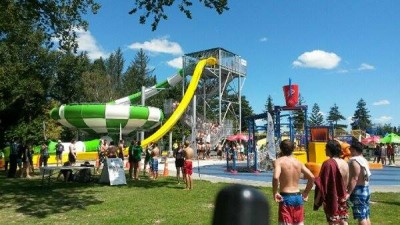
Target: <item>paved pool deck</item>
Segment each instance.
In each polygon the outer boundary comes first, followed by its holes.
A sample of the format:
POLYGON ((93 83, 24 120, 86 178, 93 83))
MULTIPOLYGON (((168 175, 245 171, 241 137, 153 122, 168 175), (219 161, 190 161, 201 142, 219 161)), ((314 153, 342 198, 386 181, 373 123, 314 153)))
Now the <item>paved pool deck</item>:
MULTIPOLYGON (((272 171, 261 172, 257 173, 244 172, 232 173, 226 170, 226 160, 209 159, 211 160, 197 160, 193 161, 193 179, 207 180, 216 183, 218 182, 243 184, 253 186, 272 187, 272 171)), ((372 174, 371 176, 370 187, 371 192, 400 192, 400 168, 399 164, 394 166, 384 166, 384 168, 379 170, 371 170, 372 174)), ((176 170, 173 158, 168 158, 168 162, 169 176, 173 176, 176 174, 176 170)), ((245 167, 247 163, 242 162, 238 163, 238 167, 245 167)), ((301 188, 305 188, 306 181, 301 179, 301 188)), ((160 171, 164 170, 164 164, 160 164, 160 171)))

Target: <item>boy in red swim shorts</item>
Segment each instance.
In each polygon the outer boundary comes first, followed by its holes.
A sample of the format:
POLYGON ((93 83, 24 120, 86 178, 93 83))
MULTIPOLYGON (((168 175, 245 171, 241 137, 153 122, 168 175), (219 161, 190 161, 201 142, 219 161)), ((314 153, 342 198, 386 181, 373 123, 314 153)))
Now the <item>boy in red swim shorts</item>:
POLYGON ((185 141, 184 145, 184 149, 183 154, 185 159, 184 166, 184 173, 186 186, 185 188, 186 190, 190 190, 193 188, 192 177, 193 170, 192 161, 193 155, 193 150, 190 146, 190 142, 189 141, 185 141))

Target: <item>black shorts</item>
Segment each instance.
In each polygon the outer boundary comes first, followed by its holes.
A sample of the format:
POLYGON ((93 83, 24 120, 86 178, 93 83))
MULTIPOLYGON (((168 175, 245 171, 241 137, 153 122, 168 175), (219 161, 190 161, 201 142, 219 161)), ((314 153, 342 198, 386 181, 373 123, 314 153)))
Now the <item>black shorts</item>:
POLYGON ((176 159, 175 162, 175 166, 178 167, 183 167, 184 163, 184 159, 182 158, 180 159, 176 159))
POLYGON ((129 157, 128 159, 130 163, 137 163, 141 161, 141 159, 137 159, 133 157, 129 157))

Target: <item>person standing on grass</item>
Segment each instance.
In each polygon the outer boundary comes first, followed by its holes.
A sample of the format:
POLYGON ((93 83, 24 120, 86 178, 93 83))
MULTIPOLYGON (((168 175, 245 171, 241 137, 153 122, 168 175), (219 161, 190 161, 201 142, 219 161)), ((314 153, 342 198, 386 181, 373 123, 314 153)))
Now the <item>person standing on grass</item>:
POLYGON ((44 141, 43 143, 40 150, 40 167, 45 166, 43 167, 47 167, 48 163, 49 153, 48 147, 44 141))
POLYGON ((7 147, 6 146, 3 150, 4 156, 4 168, 6 175, 8 172, 9 165, 10 161, 10 148, 9 143, 6 143, 7 147))
POLYGON ((348 164, 344 160, 340 158, 341 151, 341 147, 338 141, 334 140, 329 140, 326 145, 326 155, 330 158, 322 164, 319 176, 315 181, 316 186, 315 191, 314 206, 314 210, 317 210, 322 204, 328 224, 339 224, 346 225, 348 217, 348 209, 346 201, 346 189, 349 177, 349 169, 348 164))
POLYGON ((30 144, 26 145, 25 145, 22 147, 23 151, 22 156, 23 170, 21 174, 21 177, 27 177, 25 178, 29 179, 31 178, 30 173, 30 155, 30 147, 29 149, 30 144))
POLYGON ((20 138, 14 138, 14 140, 12 144, 10 146, 10 152, 9 156, 10 168, 9 168, 7 176, 10 178, 14 178, 16 177, 17 167, 17 160, 20 146, 19 139, 20 138))
POLYGON ((183 170, 184 163, 183 148, 184 147, 182 144, 178 145, 177 143, 174 143, 174 150, 173 155, 175 159, 176 175, 177 181, 179 185, 180 183, 180 174, 182 171, 182 178, 184 181, 184 175, 185 177, 183 170))
POLYGON ((151 158, 151 162, 152 176, 153 176, 152 178, 156 180, 158 177, 158 166, 160 154, 160 150, 157 143, 153 143, 152 145, 151 158))
POLYGON ((143 150, 141 146, 141 141, 135 141, 134 144, 132 151, 132 155, 133 157, 132 161, 133 165, 133 179, 138 180, 139 180, 139 174, 141 158, 142 152, 143 150))
POLYGON ((101 165, 105 163, 107 151, 108 147, 107 142, 105 139, 100 139, 100 146, 98 148, 98 161, 96 170, 96 174, 99 174, 99 170, 101 166, 101 165))
POLYGON ((30 164, 29 168, 32 176, 34 176, 34 167, 33 160, 34 152, 33 147, 31 142, 28 146, 28 154, 29 166, 30 164))
POLYGON ((189 190, 193 189, 193 183, 192 179, 193 167, 192 161, 194 153, 193 149, 190 147, 190 143, 187 139, 184 143, 184 148, 183 152, 184 160, 183 172, 185 177, 185 183, 186 185, 185 190, 189 190))
POLYGON ((362 156, 363 148, 361 143, 354 139, 350 147, 352 157, 349 162, 349 172, 350 170, 349 180, 347 188, 348 193, 347 198, 349 198, 352 204, 353 217, 358 220, 358 225, 370 225, 370 202, 369 179, 371 173, 369 169, 369 164, 367 160, 362 156))
POLYGON ((136 143, 136 141, 134 140, 132 140, 128 150, 128 154, 129 170, 129 178, 133 180, 134 178, 133 174, 134 162, 134 155, 133 151, 135 147, 136 143))
POLYGON ((275 160, 275 164, 272 181, 273 195, 275 202, 279 203, 278 220, 280 224, 285 224, 300 225, 304 224, 304 201, 308 201, 308 195, 313 186, 314 176, 309 169, 307 169, 303 163, 293 157, 294 145, 290 140, 283 140, 280 144, 281 154, 282 156, 275 160), (308 181, 305 190, 300 193, 299 184, 301 173, 308 181), (278 186, 279 188, 279 194, 278 191, 278 186))
POLYGON ((151 169, 151 164, 150 166, 151 158, 151 149, 152 143, 150 143, 145 150, 144 169, 143 167, 143 176, 145 176, 146 172, 147 172, 151 175, 152 174, 151 169), (147 170, 147 166, 149 166, 149 171, 148 171, 147 170))
POLYGON ((75 139, 72 139, 71 142, 70 146, 69 144, 69 148, 68 161, 70 162, 71 166, 74 166, 76 162, 77 158, 77 153, 75 143, 76 143, 75 139))
POLYGON ((62 163, 62 156, 64 149, 64 147, 61 141, 62 140, 58 140, 58 142, 55 147, 56 151, 56 163, 57 167, 60 163, 60 166, 64 165, 62 163))

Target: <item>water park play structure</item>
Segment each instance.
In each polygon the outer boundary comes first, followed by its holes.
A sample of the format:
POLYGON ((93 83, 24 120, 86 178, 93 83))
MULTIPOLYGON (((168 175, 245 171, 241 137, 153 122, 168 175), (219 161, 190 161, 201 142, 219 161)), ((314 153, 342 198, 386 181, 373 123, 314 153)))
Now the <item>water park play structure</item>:
MULTIPOLYGON (((177 74, 160 83, 141 92, 104 104, 68 104, 52 109, 50 113, 51 117, 64 126, 77 129, 92 134, 109 134, 132 135, 138 132, 149 130, 158 126, 163 122, 162 126, 151 135, 142 140, 142 147, 146 146, 151 142, 156 142, 169 132, 179 120, 184 121, 192 128, 192 135, 186 139, 194 141, 199 132, 207 132, 211 134, 212 145, 216 144, 222 137, 232 134, 234 123, 240 131, 241 107, 241 95, 242 82, 246 75, 246 61, 239 56, 222 48, 214 48, 206 50, 187 54, 183 56, 183 69, 177 74), (151 106, 135 105, 141 99, 150 97, 156 94, 161 90, 173 86, 183 81, 182 98, 177 106, 168 119, 164 122, 164 113, 159 109, 151 106), (209 99, 215 100, 217 96, 219 106, 217 118, 207 119, 207 109, 209 99), (234 116, 239 122, 235 123, 225 118, 229 112, 239 112, 239 116, 234 116), (227 98, 228 93, 232 96, 233 91, 236 95, 237 102, 227 98), (203 104, 203 113, 196 114, 197 108, 199 104, 203 104), (187 75, 192 75, 185 91, 187 75), (217 129, 211 129, 214 120, 216 125, 217 129), (234 110, 237 106, 240 110, 234 110)), ((83 155, 78 152, 78 159, 83 155)))
MULTIPOLYGON (((297 148, 293 153, 294 157, 301 161, 303 163, 312 171, 315 176, 318 176, 322 164, 327 158, 325 151, 326 142, 337 137, 334 137, 334 128, 332 124, 329 126, 321 126, 309 127, 307 121, 307 105, 297 105, 298 101, 298 85, 291 85, 289 80, 289 85, 283 87, 286 104, 286 106, 275 106, 274 111, 275 119, 274 130, 271 148, 277 152, 279 148, 278 143, 283 140, 281 133, 281 125, 288 125, 289 129, 288 139, 297 144, 297 148), (301 111, 304 116, 304 134, 299 136, 299 141, 295 140, 293 125, 291 115, 281 115, 283 111, 301 111), (287 116, 290 122, 286 124, 281 124, 281 118, 287 116)), ((267 120, 269 112, 247 117, 249 131, 247 171, 257 171, 266 169, 265 163, 268 161, 267 159, 273 160, 275 158, 268 157, 268 151, 265 147, 261 148, 257 148, 256 139, 256 132, 259 128, 256 124, 256 120, 262 119, 267 120)), ((346 159, 350 157, 349 143, 339 140, 342 150, 342 157, 346 159)), ((382 164, 370 163, 370 169, 382 169, 382 164)), ((264 130, 267 130, 266 124, 264 130)))

